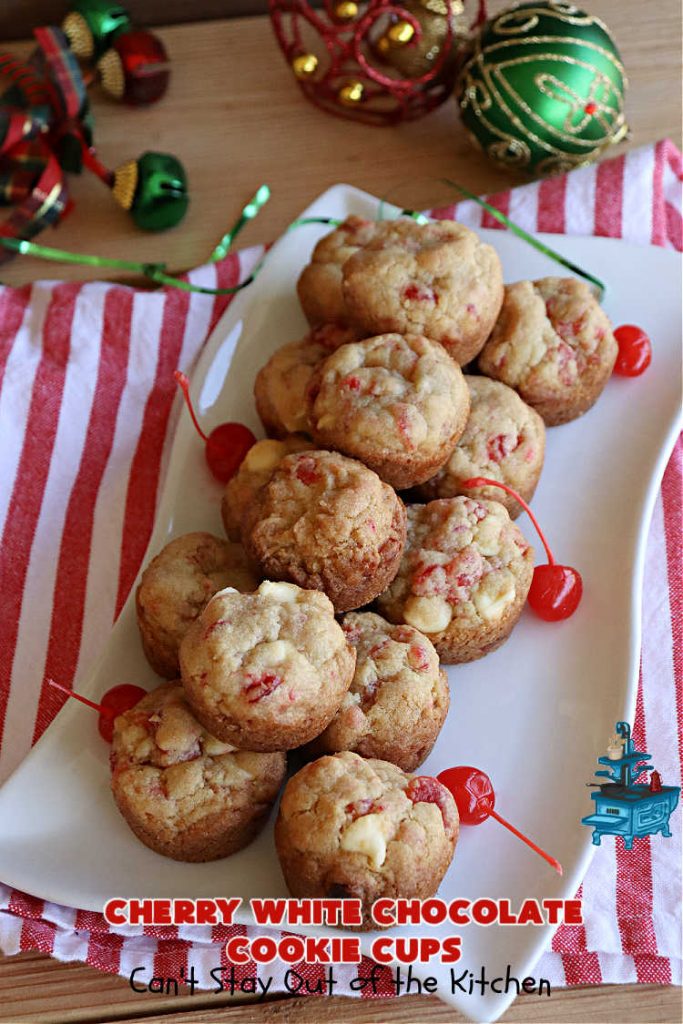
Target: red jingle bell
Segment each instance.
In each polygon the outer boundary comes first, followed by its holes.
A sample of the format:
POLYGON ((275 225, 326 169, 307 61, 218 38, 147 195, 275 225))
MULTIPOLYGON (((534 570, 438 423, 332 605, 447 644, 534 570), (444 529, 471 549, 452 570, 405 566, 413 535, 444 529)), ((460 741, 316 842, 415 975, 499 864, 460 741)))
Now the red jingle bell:
POLYGON ((157 36, 145 30, 134 30, 120 35, 100 59, 97 66, 100 73, 102 87, 110 95, 131 105, 149 105, 159 100, 167 90, 170 75, 168 55, 162 42, 157 36))

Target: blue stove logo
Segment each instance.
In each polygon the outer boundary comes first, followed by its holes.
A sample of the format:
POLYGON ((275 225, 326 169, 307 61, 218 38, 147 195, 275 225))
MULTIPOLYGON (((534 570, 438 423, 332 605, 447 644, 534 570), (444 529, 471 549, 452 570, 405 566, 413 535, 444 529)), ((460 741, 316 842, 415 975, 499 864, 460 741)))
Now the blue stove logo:
POLYGON ((603 835, 623 836, 625 850, 631 850, 634 838, 661 832, 664 837, 670 837, 669 819, 678 802, 681 787, 663 786, 659 774, 653 766, 642 763, 651 759, 650 753, 635 751, 628 722, 616 722, 616 733, 610 740, 607 750, 607 756, 599 757, 597 762, 607 768, 595 772, 595 776, 610 779, 608 783, 590 783, 586 785, 598 787, 599 791, 590 795, 595 804, 594 813, 582 818, 582 824, 593 827, 592 843, 599 846, 603 835), (653 772, 648 782, 638 784, 633 781, 646 771, 653 772))

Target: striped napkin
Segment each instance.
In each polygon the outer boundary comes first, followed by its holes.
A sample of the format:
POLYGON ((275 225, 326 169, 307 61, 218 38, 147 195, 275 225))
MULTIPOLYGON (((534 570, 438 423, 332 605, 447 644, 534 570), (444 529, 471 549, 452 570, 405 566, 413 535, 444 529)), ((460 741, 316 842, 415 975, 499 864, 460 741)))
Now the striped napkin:
MULTIPOLYGON (((189 370, 229 299, 164 289, 153 292, 104 283, 39 283, 0 291, 0 783, 14 769, 52 720, 65 698, 43 682, 48 675, 75 687, 86 676, 130 590, 150 536, 166 449, 173 432, 174 369, 189 370)), ((681 827, 679 806, 669 840, 638 839, 630 853, 611 841, 598 848, 582 886, 585 927, 560 929, 536 970, 554 986, 607 982, 681 983, 681 827)), ((682 250, 681 155, 671 142, 664 141, 592 167, 486 198, 527 230, 617 237, 682 250)), ((642 667, 633 737, 637 748, 650 750, 667 785, 680 785, 683 726, 682 663, 681 442, 667 468, 654 512, 645 563, 642 667)), ((209 972, 221 959, 221 943, 241 928, 109 928, 100 915, 50 904, 0 884, 0 948, 8 954, 35 949, 126 976, 138 964, 169 977, 193 963, 201 987, 213 987, 209 972)), ((232 286, 249 274, 263 250, 249 249, 187 275, 194 284, 232 286)), ((502 227, 491 215, 470 201, 436 212, 475 227, 502 227)), ((284 965, 237 967, 235 977, 273 975, 272 992, 282 988, 284 965)), ((348 994, 353 968, 339 968, 337 994, 348 994)), ((375 995, 391 995, 389 969, 382 971, 375 995)), ((314 983, 323 968, 296 967, 314 983)))

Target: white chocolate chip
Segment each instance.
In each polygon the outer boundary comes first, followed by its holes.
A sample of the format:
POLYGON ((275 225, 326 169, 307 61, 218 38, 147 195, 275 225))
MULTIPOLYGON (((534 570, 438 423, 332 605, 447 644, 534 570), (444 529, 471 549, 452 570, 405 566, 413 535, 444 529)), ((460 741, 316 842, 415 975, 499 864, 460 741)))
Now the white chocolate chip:
POLYGON ((476 610, 483 619, 490 622, 500 619, 507 608, 514 601, 516 593, 514 579, 511 574, 504 575, 500 574, 493 574, 486 577, 485 585, 478 588, 473 595, 473 599, 476 610))
POLYGON ((285 582, 281 582, 263 581, 258 589, 258 593, 262 596, 283 603, 296 603, 301 590, 297 585, 285 582))
POLYGON ((452 609, 450 605, 444 598, 437 596, 424 597, 411 595, 404 606, 403 616, 406 622, 425 633, 430 634, 441 632, 446 629, 452 618, 452 609))
POLYGON ((381 817, 377 814, 369 814, 358 818, 347 826, 342 833, 340 845, 344 851, 361 853, 366 856, 374 870, 378 870, 383 864, 386 858, 386 840, 381 827, 381 817))
POLYGON ((233 593, 239 593, 239 591, 233 587, 229 586, 216 592, 212 597, 209 603, 225 595, 233 593))
POLYGON ((296 654, 296 650, 289 641, 282 640, 260 643, 255 650, 258 660, 259 665, 264 667, 280 665, 286 660, 288 656, 296 654))
POLYGON ((248 451, 243 464, 247 470, 258 472, 274 469, 287 453, 286 445, 280 441, 267 439, 259 441, 248 451))
POLYGON ((352 692, 349 690, 344 696, 341 707, 344 708, 348 708, 361 703, 361 696, 360 692, 352 692))
POLYGON ((482 555, 487 556, 495 555, 499 552, 500 542, 501 522, 499 518, 492 514, 488 514, 478 525, 474 534, 474 538, 482 555))
POLYGON ((335 372, 342 374, 346 374, 358 368, 362 365, 364 360, 363 351, 357 344, 350 343, 343 346, 337 350, 335 361, 335 372))
POLYGON ((195 793, 203 784, 203 771, 201 761, 195 760, 170 766, 166 769, 165 778, 166 789, 169 796, 174 799, 181 799, 195 793))
POLYGON ((203 750, 206 755, 213 756, 217 756, 235 751, 235 747, 229 744, 223 742, 211 735, 207 734, 203 741, 203 750))

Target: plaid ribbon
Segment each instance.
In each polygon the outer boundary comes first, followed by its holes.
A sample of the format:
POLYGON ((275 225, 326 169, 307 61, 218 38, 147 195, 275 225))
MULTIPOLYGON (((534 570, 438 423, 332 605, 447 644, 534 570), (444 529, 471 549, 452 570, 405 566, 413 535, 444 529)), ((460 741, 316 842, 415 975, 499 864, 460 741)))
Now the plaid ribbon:
MULTIPOLYGON (((13 206, 11 213, 0 226, 0 235, 20 239, 31 239, 46 227, 57 223, 70 209, 71 203, 63 165, 65 154, 70 154, 70 169, 79 169, 73 162, 73 153, 89 142, 88 103, 85 84, 78 64, 61 29, 42 26, 34 31, 38 47, 28 62, 19 61, 10 54, 0 54, 0 77, 7 84, 0 103, 0 203, 13 206)), ((0 263, 12 258, 13 252, 1 250, 0 263)))

